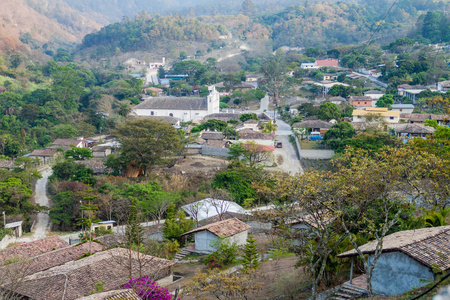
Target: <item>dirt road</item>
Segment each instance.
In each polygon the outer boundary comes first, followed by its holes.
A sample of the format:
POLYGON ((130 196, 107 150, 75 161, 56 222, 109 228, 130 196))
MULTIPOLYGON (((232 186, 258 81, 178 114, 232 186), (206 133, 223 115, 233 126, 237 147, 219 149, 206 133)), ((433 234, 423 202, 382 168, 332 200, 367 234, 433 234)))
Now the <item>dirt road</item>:
POLYGON ((275 157, 278 155, 283 155, 283 163, 277 167, 285 172, 289 172, 292 174, 299 173, 303 174, 303 170, 299 161, 295 147, 289 141, 289 137, 292 133, 290 125, 286 123, 280 119, 277 119, 276 122, 278 129, 275 133, 276 134, 276 138, 278 142, 282 142, 284 148, 276 148, 273 153, 275 157))
MULTIPOLYGON (((42 173, 42 178, 38 180, 36 184, 35 197, 35 202, 40 205, 49 207, 49 200, 47 196, 47 189, 48 177, 52 174, 52 170, 44 170, 42 173)), ((44 211, 37 214, 37 222, 33 230, 33 240, 40 239, 46 237, 46 233, 49 223, 49 218, 48 211, 44 211)))

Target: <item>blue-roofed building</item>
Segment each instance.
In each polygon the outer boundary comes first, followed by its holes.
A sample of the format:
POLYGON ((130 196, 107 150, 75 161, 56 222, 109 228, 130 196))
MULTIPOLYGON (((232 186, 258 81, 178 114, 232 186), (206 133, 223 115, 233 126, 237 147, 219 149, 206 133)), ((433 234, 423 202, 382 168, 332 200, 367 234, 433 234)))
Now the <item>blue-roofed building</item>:
POLYGON ((392 110, 394 111, 398 111, 402 113, 413 113, 414 109, 414 105, 412 104, 393 104, 391 107, 392 110))

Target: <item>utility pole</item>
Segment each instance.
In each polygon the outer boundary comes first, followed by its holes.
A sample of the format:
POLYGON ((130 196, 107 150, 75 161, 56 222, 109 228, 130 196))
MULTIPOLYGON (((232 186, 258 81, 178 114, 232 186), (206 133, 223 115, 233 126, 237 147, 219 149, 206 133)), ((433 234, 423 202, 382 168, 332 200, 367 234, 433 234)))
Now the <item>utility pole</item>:
POLYGON ((5 228, 6 226, 6 218, 5 211, 3 211, 2 214, 3 214, 4 226, 5 228))

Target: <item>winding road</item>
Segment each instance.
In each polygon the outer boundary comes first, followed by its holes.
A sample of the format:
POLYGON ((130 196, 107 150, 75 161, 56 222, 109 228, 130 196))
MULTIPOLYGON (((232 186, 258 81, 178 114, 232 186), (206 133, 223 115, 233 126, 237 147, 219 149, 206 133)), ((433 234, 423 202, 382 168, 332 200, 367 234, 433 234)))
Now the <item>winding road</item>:
POLYGON ((276 119, 277 129, 275 133, 277 137, 277 141, 282 142, 283 144, 283 148, 276 148, 274 151, 274 155, 283 155, 283 163, 278 167, 285 172, 289 172, 293 175, 297 173, 304 173, 297 155, 297 151, 293 145, 289 140, 289 136, 293 133, 289 124, 280 119, 276 119))

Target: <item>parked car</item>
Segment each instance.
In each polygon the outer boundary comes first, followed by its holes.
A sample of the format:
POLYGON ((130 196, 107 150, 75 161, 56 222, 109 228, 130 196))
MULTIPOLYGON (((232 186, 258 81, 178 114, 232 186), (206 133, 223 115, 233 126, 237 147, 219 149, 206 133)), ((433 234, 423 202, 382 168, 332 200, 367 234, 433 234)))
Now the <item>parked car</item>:
POLYGON ((322 138, 321 134, 319 133, 321 132, 313 132, 315 131, 311 132, 309 139, 310 140, 321 140, 322 138))
POLYGON ((282 142, 277 142, 276 144, 276 148, 282 148, 283 147, 282 142))

